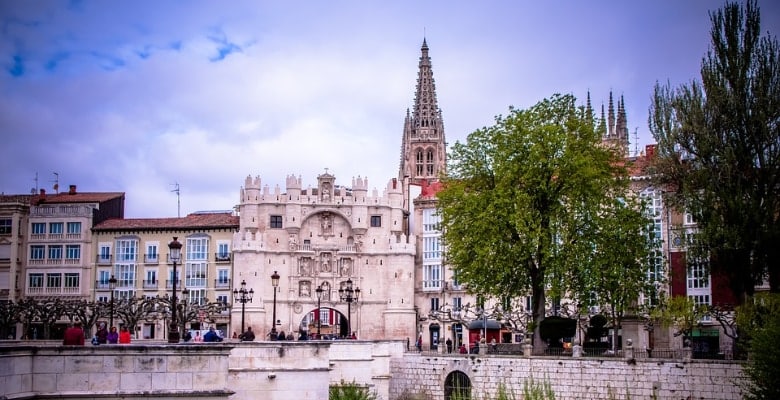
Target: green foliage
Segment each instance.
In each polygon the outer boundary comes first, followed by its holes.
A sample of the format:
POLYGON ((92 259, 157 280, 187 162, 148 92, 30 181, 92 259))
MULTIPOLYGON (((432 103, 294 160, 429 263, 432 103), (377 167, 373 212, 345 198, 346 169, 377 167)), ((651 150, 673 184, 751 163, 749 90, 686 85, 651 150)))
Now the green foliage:
MULTIPOLYGON (((587 262, 597 244, 593 242, 603 220, 598 217, 612 199, 623 197, 626 187, 625 172, 619 165, 620 154, 600 145, 600 138, 592 117, 584 108, 575 105, 575 98, 570 95, 555 95, 526 110, 510 109, 509 115, 496 117, 496 125, 472 132, 465 142, 453 145, 444 188, 438 195, 448 259, 460 281, 466 283, 472 292, 499 298, 513 297, 532 293, 535 336, 539 338, 538 324, 544 318, 545 288, 549 287, 551 296, 558 297, 572 289, 580 291, 582 287, 568 287, 567 275, 572 268, 588 268, 594 265, 587 262)), ((609 248, 624 244, 616 243, 609 248)))
POLYGON ((683 335, 687 336, 699 325, 699 321, 707 314, 707 310, 705 306, 701 305, 696 305, 693 300, 685 296, 677 296, 667 299, 663 299, 660 305, 655 309, 653 317, 662 323, 665 327, 673 327, 675 336, 683 335))
POLYGON ((737 309, 737 324, 742 334, 748 338, 747 343, 749 356, 744 368, 744 373, 748 380, 742 384, 746 399, 751 400, 776 399, 780 398, 780 348, 777 344, 777 339, 780 335, 780 294, 759 294, 737 309))
POLYGON ((359 385, 354 381, 349 383, 342 380, 339 384, 330 386, 329 391, 329 400, 376 400, 377 398, 376 394, 372 392, 367 388, 359 385))
POLYGON ((548 380, 546 380, 540 383, 535 381, 532 377, 524 382, 523 389, 523 400, 555 400, 555 394, 548 380))
POLYGON ((696 238, 703 246, 692 249, 713 260, 713 271, 725 273, 740 302, 754 291, 754 287, 768 275, 771 292, 780 291, 780 212, 780 129, 777 122, 780 118, 780 50, 776 38, 761 35, 759 8, 754 0, 749 0, 743 4, 730 3, 710 15, 712 23, 710 51, 702 61, 701 80, 672 89, 669 85, 656 84, 649 120, 650 129, 658 143, 655 165, 659 185, 677 189, 666 198, 667 203, 693 214, 699 231, 696 238))

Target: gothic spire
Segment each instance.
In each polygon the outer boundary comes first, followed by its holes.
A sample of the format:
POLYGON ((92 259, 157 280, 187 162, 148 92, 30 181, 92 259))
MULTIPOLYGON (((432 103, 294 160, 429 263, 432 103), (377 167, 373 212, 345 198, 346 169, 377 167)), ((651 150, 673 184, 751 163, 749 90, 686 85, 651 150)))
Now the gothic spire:
POLYGON ((615 113, 613 101, 613 94, 611 90, 609 95, 608 112, 608 124, 607 129, 608 127, 607 136, 611 138, 614 136, 615 122, 615 113))

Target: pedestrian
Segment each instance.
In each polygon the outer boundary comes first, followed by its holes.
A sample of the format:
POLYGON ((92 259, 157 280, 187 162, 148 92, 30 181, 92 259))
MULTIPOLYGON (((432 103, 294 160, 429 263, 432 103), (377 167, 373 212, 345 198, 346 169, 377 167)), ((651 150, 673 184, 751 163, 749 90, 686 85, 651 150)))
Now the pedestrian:
POLYGON ((294 340, 294 336, 292 332, 289 332, 286 337, 287 342, 288 341, 292 341, 294 340))
POLYGON ((416 347, 418 352, 421 352, 422 350, 422 334, 419 334, 418 338, 416 342, 416 347))
POLYGON ((234 331, 232 338, 234 339, 238 339, 238 335, 236 331, 234 331))
POLYGON ((84 345, 84 332, 81 327, 81 322, 77 322, 68 328, 67 328, 64 334, 63 345, 84 345))
POLYGON ((357 339, 356 332, 352 332, 352 335, 351 333, 350 339, 355 340, 357 339))
POLYGON ((223 340, 216 332, 214 328, 215 327, 210 327, 208 332, 203 336, 203 341, 206 342, 220 342, 223 340))
POLYGON ((255 335, 252 330, 251 326, 246 328, 248 329, 240 336, 240 340, 243 341, 254 341, 255 339, 255 335))
POLYGON ((446 347, 447 351, 447 353, 452 353, 453 347, 453 343, 449 337, 445 342, 446 347))
POLYGON ((115 326, 111 326, 109 334, 108 332, 107 341, 107 343, 112 344, 116 344, 118 343, 119 335, 117 331, 115 326))
POLYGON ((280 331, 277 336, 277 340, 281 341, 286 340, 286 335, 284 331, 280 331))
POLYGON ((203 342, 203 338, 200 334, 200 331, 195 331, 195 335, 193 339, 193 342, 197 343, 201 343, 203 342))
POLYGON ((107 343, 108 331, 105 323, 101 323, 99 328, 96 334, 98 344, 105 344, 107 343))
POLYGON ((468 352, 465 346, 462 342, 459 348, 459 353, 462 354, 467 354, 468 352))
POLYGON ((120 331, 119 336, 119 343, 122 344, 130 344, 131 342, 131 335, 127 327, 123 326, 120 331))

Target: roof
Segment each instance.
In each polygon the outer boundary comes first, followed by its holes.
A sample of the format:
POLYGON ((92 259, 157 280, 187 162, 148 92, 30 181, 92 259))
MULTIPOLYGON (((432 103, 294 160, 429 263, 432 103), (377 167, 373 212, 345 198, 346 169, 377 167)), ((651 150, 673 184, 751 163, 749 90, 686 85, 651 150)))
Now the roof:
POLYGON ((86 203, 100 203, 119 198, 124 198, 125 194, 124 192, 80 192, 74 193, 65 192, 57 194, 45 194, 32 196, 31 200, 33 205, 46 204, 86 203))
POLYGON ((228 228, 236 230, 239 226, 239 217, 235 216, 228 212, 223 213, 198 213, 190 214, 185 217, 177 218, 143 218, 123 219, 117 218, 105 220, 94 227, 92 231, 116 231, 139 230, 178 229, 228 228))
POLYGON ((32 197, 32 195, 10 195, 0 194, 0 203, 22 203, 29 204, 32 197))

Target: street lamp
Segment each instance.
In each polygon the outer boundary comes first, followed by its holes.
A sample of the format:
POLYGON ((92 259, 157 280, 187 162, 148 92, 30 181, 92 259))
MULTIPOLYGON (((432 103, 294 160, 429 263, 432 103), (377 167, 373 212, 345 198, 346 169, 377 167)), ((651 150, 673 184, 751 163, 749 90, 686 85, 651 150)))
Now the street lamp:
POLYGON ((116 287, 117 281, 117 279, 113 276, 115 275, 111 275, 110 279, 108 280, 110 292, 110 312, 109 331, 113 326, 114 303, 114 292, 116 287))
POLYGON ((248 302, 252 302, 254 291, 250 288, 248 291, 246 288, 246 284, 245 280, 242 280, 240 289, 234 289, 233 292, 234 298, 234 302, 240 302, 242 306, 241 309, 241 333, 244 334, 245 308, 245 304, 248 302))
POLYGON ((168 338, 168 343, 178 343, 180 339, 180 335, 177 322, 177 303, 176 284, 178 275, 177 274, 177 264, 181 259, 181 252, 182 244, 178 242, 177 237, 173 237, 173 241, 168 244, 169 250, 169 258, 173 265, 173 277, 172 275, 173 282, 172 293, 173 293, 171 302, 172 308, 172 318, 168 338))
POLYGON ((276 270, 271 276, 272 285, 273 289, 273 308, 272 321, 271 336, 272 340, 275 340, 277 331, 276 330, 276 295, 277 289, 279 282, 280 277, 276 270))
POLYGON ((181 336, 187 336, 184 335, 186 324, 188 321, 188 311, 187 306, 190 291, 185 287, 181 293, 183 302, 182 303, 181 313, 180 315, 181 319, 180 323, 181 323, 181 336))
POLYGON ((322 295, 324 290, 323 289, 321 284, 317 286, 316 290, 315 290, 318 302, 317 305, 317 313, 316 317, 317 329, 317 339, 321 339, 321 316, 320 307, 322 295))
POLYGON ((351 335, 352 332, 351 327, 351 306, 352 302, 357 302, 360 294, 360 289, 358 288, 353 289, 353 283, 350 277, 346 282, 346 284, 341 287, 338 292, 339 292, 340 299, 348 304, 348 327, 347 334, 351 335))

